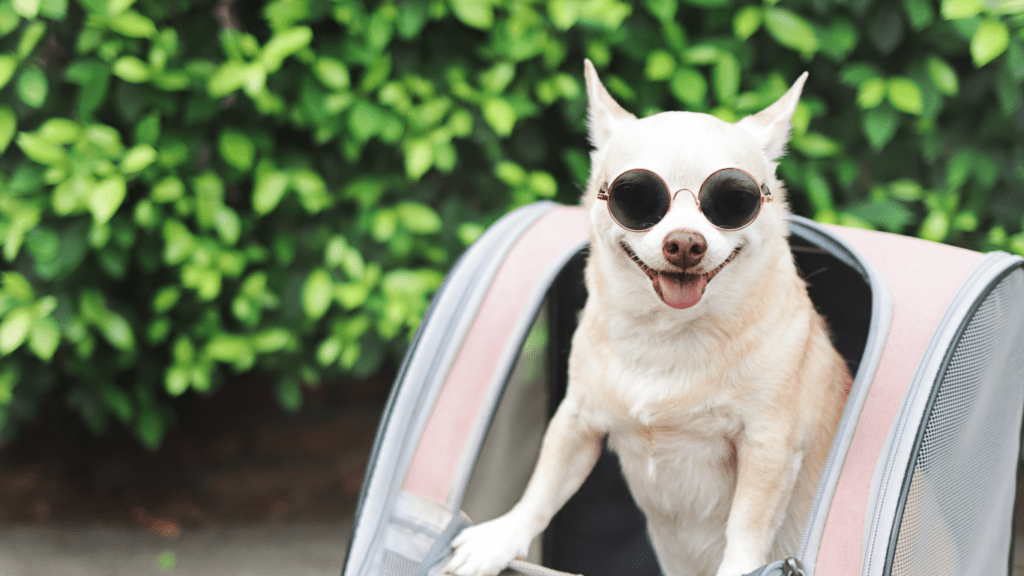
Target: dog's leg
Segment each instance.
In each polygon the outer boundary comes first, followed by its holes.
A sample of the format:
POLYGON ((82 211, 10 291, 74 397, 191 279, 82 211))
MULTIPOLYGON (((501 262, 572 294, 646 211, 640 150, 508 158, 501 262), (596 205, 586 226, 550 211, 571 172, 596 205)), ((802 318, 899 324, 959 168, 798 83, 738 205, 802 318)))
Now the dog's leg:
POLYGON ((578 489, 593 468, 600 454, 603 434, 588 428, 581 421, 577 404, 568 396, 560 405, 550 423, 543 440, 538 462, 521 500, 505 515, 485 523, 465 529, 453 542, 455 553, 443 571, 460 576, 493 576, 505 568, 511 560, 524 557, 534 537, 544 529, 558 510, 578 489))
POLYGON ((776 422, 769 428, 748 427, 737 444, 737 483, 726 527, 726 547, 716 576, 741 576, 766 563, 778 530, 785 517, 802 463, 803 453, 795 449, 792 440, 792 430, 783 422, 776 422))

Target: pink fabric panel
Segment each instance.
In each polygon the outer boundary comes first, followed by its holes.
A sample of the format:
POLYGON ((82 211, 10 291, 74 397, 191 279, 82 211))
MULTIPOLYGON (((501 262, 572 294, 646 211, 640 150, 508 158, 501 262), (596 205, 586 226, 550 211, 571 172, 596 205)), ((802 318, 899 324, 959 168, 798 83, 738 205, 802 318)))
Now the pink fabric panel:
POLYGON ((446 503, 451 484, 503 352, 509 344, 511 331, 524 312, 527 301, 544 275, 549 272, 554 260, 563 257, 565 251, 585 240, 588 234, 587 216, 582 208, 558 207, 543 215, 514 245, 500 268, 456 358, 430 415, 404 483, 404 490, 441 504, 446 503))
POLYGON ((894 303, 891 329, 844 465, 830 509, 816 564, 816 573, 829 576, 858 575, 862 572, 864 527, 868 513, 867 506, 873 475, 887 435, 908 386, 940 320, 955 293, 981 258, 982 254, 958 248, 891 234, 830 226, 830 230, 847 241, 874 265, 891 290, 894 303))

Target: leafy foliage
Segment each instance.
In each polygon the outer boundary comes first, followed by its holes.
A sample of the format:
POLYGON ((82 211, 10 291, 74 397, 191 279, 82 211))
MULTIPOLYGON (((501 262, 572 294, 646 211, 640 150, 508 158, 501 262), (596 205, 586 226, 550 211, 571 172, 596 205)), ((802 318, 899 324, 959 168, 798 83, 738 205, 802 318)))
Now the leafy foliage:
POLYGON ((0 287, 0 419, 3 435, 11 435, 55 386, 97 434, 113 421, 132 428, 141 442, 155 448, 174 419, 169 397, 215 390, 232 373, 260 372, 277 378, 280 403, 289 410, 301 406, 301 387, 344 374, 368 375, 401 351, 454 257, 500 214, 543 197, 574 204, 588 171, 581 72, 584 56, 596 62, 610 91, 629 109, 643 115, 671 109, 703 111, 731 121, 771 103, 804 68, 812 72, 795 119, 791 151, 780 167, 797 211, 824 221, 903 232, 975 248, 1024 251, 1024 108, 1024 9, 1019 2, 965 0, 839 0, 750 3, 733 0, 451 0, 270 0, 266 2, 153 0, 0 0, 0 228, 5 266, 0 287))

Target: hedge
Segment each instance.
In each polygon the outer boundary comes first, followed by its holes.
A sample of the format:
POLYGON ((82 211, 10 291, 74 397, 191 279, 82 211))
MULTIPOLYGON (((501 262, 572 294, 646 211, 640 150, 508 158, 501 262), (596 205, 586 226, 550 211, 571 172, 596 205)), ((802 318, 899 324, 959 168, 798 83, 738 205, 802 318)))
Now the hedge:
POLYGON ((592 58, 611 92, 630 110, 643 115, 674 109, 702 111, 733 121, 774 101, 803 70, 810 71, 788 155, 779 167, 797 212, 824 221, 911 234, 981 250, 1004 249, 1024 254, 1024 107, 1024 4, 1003 0, 802 0, 756 3, 727 0, 648 0, 636 4, 613 0, 277 0, 250 3, 233 0, 0 0, 0 238, 4 244, 0 298, 0 438, 9 438, 48 401, 65 401, 97 435, 113 424, 130 428, 144 445, 156 448, 175 419, 173 397, 245 384, 252 373, 275 380, 281 406, 292 411, 302 406, 302 387, 364 378, 400 356, 446 269, 491 221, 515 207, 546 198, 574 204, 589 171, 581 60, 592 58))

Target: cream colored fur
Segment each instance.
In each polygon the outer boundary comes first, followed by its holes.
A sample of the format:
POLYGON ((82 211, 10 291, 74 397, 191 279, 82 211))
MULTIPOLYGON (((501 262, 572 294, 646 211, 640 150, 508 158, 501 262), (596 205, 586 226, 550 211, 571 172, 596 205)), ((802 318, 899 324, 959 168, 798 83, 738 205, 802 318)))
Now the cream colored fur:
POLYGON ((536 468, 521 501, 502 517, 465 530, 454 542, 455 552, 445 571, 460 576, 493 576, 525 550, 591 471, 605 438, 618 456, 630 490, 647 518, 649 535, 666 576, 737 576, 794 552, 838 421, 849 375, 798 275, 786 239, 784 186, 775 176, 775 160, 783 154, 806 73, 772 107, 732 125, 705 114, 670 111, 639 120, 621 108, 604 89, 590 61, 585 62, 592 144, 592 174, 582 202, 590 217, 591 254, 584 274, 589 295, 571 346, 568 392, 547 429, 536 468), (597 190, 626 169, 644 168, 658 173, 673 190, 697 190, 708 174, 725 167, 741 168, 768 185, 775 196, 749 228, 728 232, 717 230, 703 217, 690 193, 677 194, 666 217, 646 233, 627 232, 610 218, 605 201, 596 200, 597 190), (710 272, 742 244, 742 252, 709 282, 697 305, 684 309, 670 308, 656 295, 650 280, 618 245, 624 240, 654 270, 673 270, 661 251, 665 235, 679 229, 695 230, 707 238, 707 252, 699 266, 710 272))

